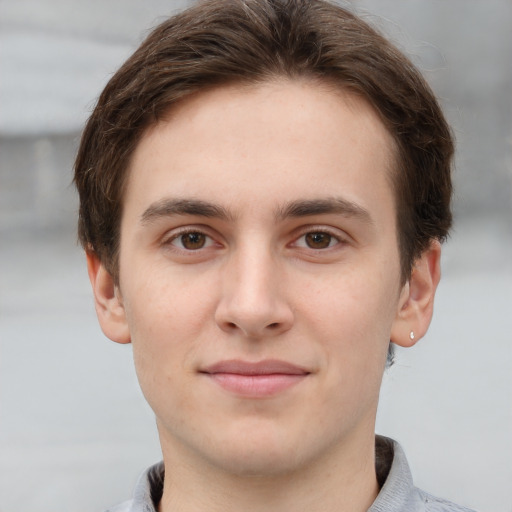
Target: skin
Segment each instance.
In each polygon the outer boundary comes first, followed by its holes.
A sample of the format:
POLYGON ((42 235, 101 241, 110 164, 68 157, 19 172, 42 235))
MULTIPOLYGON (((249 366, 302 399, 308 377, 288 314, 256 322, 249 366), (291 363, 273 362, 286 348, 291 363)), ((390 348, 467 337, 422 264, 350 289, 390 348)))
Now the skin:
POLYGON ((439 272, 440 247, 435 241, 416 263, 410 279, 402 286, 397 238, 394 199, 390 177, 394 159, 392 138, 366 101, 315 83, 278 80, 253 86, 225 86, 198 94, 177 105, 165 120, 150 128, 136 149, 130 166, 121 227, 119 287, 92 251, 87 257, 99 321, 106 336, 119 343, 131 342, 140 385, 156 416, 164 459, 168 468, 160 510, 199 510, 366 511, 378 493, 374 464, 374 427, 379 392, 389 340, 406 347, 418 341, 428 329, 439 272), (249 389, 227 389, 206 369, 223 360, 253 362, 276 360, 292 364, 303 372, 292 385, 276 389, 257 384, 249 389))

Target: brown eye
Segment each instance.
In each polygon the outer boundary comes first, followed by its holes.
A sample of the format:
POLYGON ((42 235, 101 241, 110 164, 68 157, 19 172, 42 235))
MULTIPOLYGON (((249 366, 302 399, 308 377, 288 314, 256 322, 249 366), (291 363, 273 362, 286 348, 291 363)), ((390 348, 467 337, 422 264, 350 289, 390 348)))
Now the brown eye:
POLYGON ((333 239, 332 235, 322 232, 314 232, 305 234, 305 240, 306 244, 309 248, 316 249, 324 249, 330 247, 333 239))
POLYGON ((181 246, 185 249, 190 250, 197 250, 203 248, 206 244, 207 238, 205 234, 198 232, 191 232, 180 235, 177 241, 181 242, 181 246))

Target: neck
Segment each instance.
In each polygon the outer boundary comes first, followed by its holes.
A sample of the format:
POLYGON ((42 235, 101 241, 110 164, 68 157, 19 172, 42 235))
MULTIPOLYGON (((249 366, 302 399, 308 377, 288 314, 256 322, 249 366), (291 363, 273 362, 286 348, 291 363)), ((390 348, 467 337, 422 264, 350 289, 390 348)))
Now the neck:
POLYGON ((297 512, 301 511, 316 512, 366 512, 371 505, 379 492, 375 469, 375 455, 374 438, 373 433, 362 443, 346 443, 317 460, 287 472, 269 475, 243 475, 230 473, 203 461, 194 461, 179 450, 164 450, 164 459, 166 470, 163 493, 158 512, 233 512, 243 510, 247 512, 260 512, 277 509, 281 512, 297 512))

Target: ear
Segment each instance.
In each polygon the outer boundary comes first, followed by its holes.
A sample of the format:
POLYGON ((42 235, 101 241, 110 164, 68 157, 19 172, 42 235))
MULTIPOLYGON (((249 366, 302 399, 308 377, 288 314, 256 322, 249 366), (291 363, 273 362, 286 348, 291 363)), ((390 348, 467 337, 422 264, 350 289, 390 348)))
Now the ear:
POLYGON ((87 265, 89 278, 93 289, 96 313, 102 330, 105 335, 112 340, 118 343, 130 343, 131 340, 124 307, 119 289, 115 284, 113 278, 100 261, 97 255, 91 251, 87 251, 87 265))
POLYGON ((430 245, 415 262, 410 279, 402 289, 397 314, 392 327, 391 336, 391 341, 400 346, 407 347, 412 346, 425 335, 430 324, 433 312, 434 297, 441 275, 440 265, 441 247, 439 242, 435 240, 430 245))

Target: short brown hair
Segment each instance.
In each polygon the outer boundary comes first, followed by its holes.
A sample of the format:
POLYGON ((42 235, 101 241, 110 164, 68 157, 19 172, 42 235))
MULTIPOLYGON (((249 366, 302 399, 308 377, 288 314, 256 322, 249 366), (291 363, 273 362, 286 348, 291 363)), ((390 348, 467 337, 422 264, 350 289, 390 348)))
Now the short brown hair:
POLYGON ((75 165, 75 182, 80 196, 79 237, 84 248, 95 252, 117 282, 118 276, 118 254, 124 185, 131 156, 145 130, 163 118, 176 102, 203 89, 230 83, 257 83, 280 77, 309 78, 326 82, 363 97, 372 105, 393 137, 396 147, 396 166, 393 175, 402 276, 404 280, 409 276, 415 259, 425 250, 433 239, 444 240, 451 225, 451 166, 453 147, 451 133, 433 93, 421 75, 406 57, 373 28, 349 11, 324 0, 211 0, 203 1, 167 20, 153 30, 142 44, 109 81, 85 127, 75 165))

